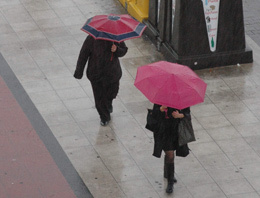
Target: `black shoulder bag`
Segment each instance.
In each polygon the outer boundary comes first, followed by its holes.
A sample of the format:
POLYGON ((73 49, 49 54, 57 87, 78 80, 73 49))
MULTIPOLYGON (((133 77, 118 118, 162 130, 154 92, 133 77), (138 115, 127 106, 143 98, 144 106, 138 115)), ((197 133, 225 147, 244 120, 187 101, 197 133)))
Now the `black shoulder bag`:
POLYGON ((148 110, 147 115, 147 122, 145 128, 153 132, 158 132, 159 128, 159 124, 157 119, 154 117, 152 109, 146 109, 148 110))

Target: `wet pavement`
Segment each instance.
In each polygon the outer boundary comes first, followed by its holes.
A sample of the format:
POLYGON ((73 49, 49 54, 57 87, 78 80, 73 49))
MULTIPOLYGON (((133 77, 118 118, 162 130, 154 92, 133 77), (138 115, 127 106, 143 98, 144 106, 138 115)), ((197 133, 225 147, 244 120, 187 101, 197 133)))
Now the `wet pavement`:
MULTIPOLYGON (((137 67, 146 64, 165 59, 146 36, 125 42, 130 49, 126 56, 121 59, 123 74, 120 84, 119 94, 114 103, 114 110, 110 124, 105 127, 99 125, 99 117, 95 109, 91 85, 85 76, 82 80, 73 79, 73 75, 80 48, 86 36, 80 29, 88 17, 98 14, 126 13, 119 1, 114 0, 28 0, 5 0, 0 2, 0 51, 4 59, 1 58, 0 98, 2 103, 9 88, 14 97, 13 101, 17 108, 21 108, 20 116, 30 121, 26 127, 35 132, 29 134, 36 138, 40 145, 45 145, 47 150, 42 151, 50 163, 44 170, 56 170, 59 180, 56 184, 78 197, 91 197, 87 190, 76 189, 83 181, 94 198, 105 197, 114 198, 127 197, 142 198, 146 197, 205 198, 260 198, 260 94, 260 59, 259 26, 259 1, 244 1, 245 20, 247 45, 253 50, 254 60, 252 64, 237 65, 200 70, 195 72, 208 84, 205 103, 191 107, 193 122, 197 141, 190 144, 191 154, 185 158, 176 158, 176 175, 178 182, 172 195, 166 195, 165 190, 167 182, 163 177, 163 158, 159 159, 152 156, 153 144, 152 133, 144 128, 147 109, 153 106, 133 85, 137 67), (11 69, 19 82, 13 83, 4 71, 11 69), (25 90, 24 95, 19 95, 20 86, 25 90), (23 100, 28 95, 31 104, 23 100), (39 132, 44 128, 46 133, 39 132), (35 112, 31 116, 28 112, 35 112), (58 149, 57 155, 53 154, 58 149), (72 174, 67 174, 69 169, 72 174)), ((12 146, 1 146, 0 169, 0 192, 3 198, 19 197, 19 193, 11 195, 10 180, 3 177, 6 159, 12 160, 14 155, 22 158, 18 151, 8 154, 3 148, 9 148, 13 151, 19 148, 10 134, 8 140, 12 146)), ((25 164, 19 163, 31 177, 24 177, 23 185, 32 183, 28 178, 35 178, 39 195, 34 197, 48 197, 41 188, 41 178, 33 177, 38 171, 33 171, 25 164)), ((20 192, 26 194, 34 188, 19 188, 20 192)), ((1 142, 8 137, 1 132, 1 142)), ((52 196, 60 197, 58 192, 52 191, 52 196)), ((52 181, 51 174, 43 181, 52 181)), ((39 155, 32 159, 39 163, 39 155)), ((14 171, 22 169, 18 166, 14 166, 14 171)), ((4 118, 3 112, 1 108, 1 118, 4 118)), ((22 141, 29 141, 31 137, 22 141)))

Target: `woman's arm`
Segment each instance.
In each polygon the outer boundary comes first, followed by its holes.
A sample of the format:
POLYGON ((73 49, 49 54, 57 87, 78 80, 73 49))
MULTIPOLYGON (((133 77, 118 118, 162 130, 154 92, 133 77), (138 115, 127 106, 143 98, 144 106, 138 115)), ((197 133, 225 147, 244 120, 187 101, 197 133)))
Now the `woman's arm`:
POLYGON ((180 111, 177 110, 172 112, 172 117, 177 118, 182 118, 186 117, 190 119, 191 118, 190 113, 190 108, 188 108, 190 107, 186 108, 180 111))
POLYGON ((161 105, 155 104, 154 103, 153 110, 153 114, 156 118, 156 119, 160 120, 164 118, 165 118, 165 112, 162 112, 161 109, 161 105))
POLYGON ((122 57, 127 53, 128 49, 124 42, 122 42, 118 44, 114 44, 116 45, 116 49, 115 52, 114 52, 117 57, 122 57))
POLYGON ((85 40, 80 51, 80 52, 77 63, 76 69, 74 73, 74 77, 78 79, 81 79, 83 75, 84 69, 87 61, 89 57, 91 52, 91 48, 93 47, 93 38, 90 36, 88 36, 85 40))

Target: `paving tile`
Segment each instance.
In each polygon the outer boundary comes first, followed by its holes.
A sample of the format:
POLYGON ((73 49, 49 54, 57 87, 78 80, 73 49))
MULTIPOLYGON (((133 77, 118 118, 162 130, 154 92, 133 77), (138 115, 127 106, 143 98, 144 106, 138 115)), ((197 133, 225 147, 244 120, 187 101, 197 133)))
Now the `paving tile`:
POLYGON ((156 193, 154 189, 150 186, 149 182, 145 179, 137 179, 139 180, 124 181, 119 183, 120 186, 123 191, 127 196, 128 197, 148 197, 159 197, 156 193))
MULTIPOLYGON (((175 168, 177 175, 179 175, 184 174, 197 172, 205 170, 204 168, 199 161, 199 160, 190 154, 190 155, 185 158, 181 157, 177 157, 175 161, 175 168)), ((163 162, 162 165, 163 167, 163 162)))
POLYGON ((22 32, 35 31, 39 30, 39 29, 35 22, 25 22, 21 23, 12 23, 10 24, 13 30, 18 33, 22 32))
POLYGON ((248 149, 250 150, 241 150, 228 153, 230 152, 227 152, 226 154, 230 160, 231 160, 233 164, 237 166, 247 164, 251 164, 258 163, 260 162, 260 158, 256 152, 252 149, 248 149))
POLYGON ((100 119, 98 114, 96 110, 97 109, 91 108, 87 108, 89 109, 83 109, 77 110, 70 112, 72 117, 78 122, 87 121, 96 120, 96 123, 100 124, 100 119))
POLYGON ((192 173, 184 174, 179 175, 181 181, 183 182, 185 186, 189 188, 190 187, 199 186, 205 184, 211 184, 215 182, 205 170, 196 172, 192 173))
POLYGON ((241 101, 232 101, 228 102, 220 102, 215 104, 218 109, 224 114, 229 113, 237 113, 249 111, 249 108, 241 101))
POLYGON ((47 0, 48 4, 54 9, 57 8, 66 7, 70 7, 74 6, 74 2, 71 0, 47 0))
POLYGON ((47 10, 43 10, 31 11, 30 14, 35 21, 43 20, 46 19, 57 18, 57 16, 55 12, 56 11, 54 11, 50 9, 45 9, 47 10))
POLYGON ((227 127, 222 127, 210 129, 207 129, 208 134, 216 141, 221 140, 237 138, 241 137, 240 133, 233 127, 235 126, 225 126, 227 127))
POLYGON ((232 139, 222 140, 216 141, 216 142, 221 149, 222 150, 226 153, 227 152, 234 152, 240 150, 249 150, 251 148, 249 144, 244 140, 246 139, 240 138, 236 138, 232 139))
POLYGON ((245 198, 243 197, 252 198, 259 198, 260 197, 259 194, 258 194, 254 192, 252 193, 247 193, 232 195, 228 196, 228 198, 245 198))
POLYGON ((128 166, 121 168, 118 167, 117 169, 111 171, 111 173, 115 179, 118 183, 123 182, 130 181, 134 180, 145 179, 145 178, 140 169, 135 165, 131 165, 133 166, 128 166))
POLYGON ((211 129, 223 127, 227 127, 231 125, 231 124, 226 118, 224 115, 215 115, 213 116, 212 116, 196 118, 198 121, 203 127, 203 128, 207 130, 207 129, 211 129))
POLYGON ((240 171, 246 178, 253 177, 259 177, 260 173, 259 163, 250 163, 252 164, 248 164, 239 166, 240 167, 240 171))
POLYGON ((210 184, 204 184, 199 186, 191 187, 189 189, 190 192, 194 198, 202 198, 200 197, 209 198, 224 198, 226 197, 222 190, 214 183, 210 184))
POLYGON ((241 88, 237 88, 233 89, 234 93, 242 100, 248 99, 252 99, 259 98, 259 90, 260 88, 256 85, 252 86, 245 86, 242 90, 241 88))
POLYGON ((116 170, 123 170, 122 173, 124 170, 124 168, 128 167, 132 168, 130 167, 136 166, 136 163, 132 157, 128 154, 123 154, 125 155, 121 155, 119 159, 118 156, 115 155, 111 156, 107 156, 103 157, 104 164, 105 164, 107 168, 111 171, 115 171, 114 174, 117 174, 117 178, 120 179, 118 176, 119 172, 116 170))
POLYGON ((207 132, 206 130, 195 130, 194 132, 196 135, 196 142, 193 143, 196 143, 211 142, 213 140, 207 132))
POLYGON ((259 135, 260 133, 259 129, 260 125, 260 123, 256 122, 258 123, 252 123, 246 124, 235 126, 238 131, 243 137, 247 137, 259 135))
POLYGON ((214 168, 210 168, 207 170, 210 176, 212 177, 214 181, 219 182, 231 181, 234 180, 243 179, 244 177, 242 173, 241 169, 235 168, 237 167, 228 166, 226 167, 214 168))
POLYGON ((74 123, 75 121, 73 117, 70 112, 66 111, 63 111, 61 112, 44 114, 42 115, 45 121, 47 122, 48 126, 57 125, 59 124, 74 123))
POLYGON ((1 34, 1 38, 0 43, 2 45, 13 44, 17 45, 20 41, 19 40, 16 33, 8 33, 4 34, 1 34))
POLYGON ((0 35, 3 34, 7 34, 14 33, 14 31, 10 25, 8 24, 0 24, 0 35))
POLYGON ((216 90, 215 92, 211 93, 206 93, 209 98, 215 103, 224 102, 239 101, 239 96, 241 95, 237 96, 239 94, 234 93, 234 91, 229 89, 225 89, 227 90, 216 90))
POLYGON ((201 117, 206 117, 211 116, 220 115, 222 114, 217 107, 213 104, 201 104, 203 105, 193 106, 192 109, 192 113, 196 118, 201 117))
POLYGON ((235 180, 223 182, 220 182, 218 183, 220 187, 226 195, 239 194, 243 194, 247 193, 254 192, 254 190, 247 180, 243 179, 239 179, 241 180, 235 180))
POLYGON ((75 87, 71 88, 59 90, 56 91, 60 98, 62 98, 64 100, 68 100, 82 98, 88 97, 87 95, 81 87, 75 87))
POLYGON ((25 8, 21 5, 17 4, 16 5, 12 5, 4 7, 2 9, 3 14, 8 22, 11 24, 13 23, 17 23, 22 22, 20 23, 27 22, 31 22, 32 20, 31 16, 29 14, 25 8), (17 17, 18 16, 20 17, 17 17))
POLYGON ((66 27, 62 26, 58 27, 50 27, 44 28, 44 30, 42 31, 46 36, 49 40, 57 38, 65 37, 66 36, 70 36, 71 34, 67 29, 66 27))
POLYGON ((89 138, 87 138, 82 134, 78 134, 74 135, 71 135, 59 137, 57 137, 57 139, 60 144, 64 150, 65 150, 76 147, 82 147, 90 145, 90 143, 88 139, 89 138))
POLYGON ((224 115, 227 117, 227 118, 234 126, 239 125, 242 123, 244 124, 253 123, 259 123, 259 120, 255 117, 253 113, 249 111, 243 111, 245 112, 235 113, 228 113, 224 115))
POLYGON ((244 76, 238 76, 232 77, 228 76, 223 79, 226 84, 227 84, 229 88, 233 89, 234 88, 242 88, 246 85, 247 86, 253 86, 254 84, 254 83, 251 78, 246 76, 246 74, 242 75, 244 76))
POLYGON ((258 177, 248 177, 247 179, 248 181, 251 185, 256 191, 260 191, 260 178, 258 177))
POLYGON ((223 152, 220 148, 216 143, 212 141, 213 142, 206 142, 195 144, 189 144, 190 149, 191 149, 194 154, 194 155, 198 156, 209 155, 219 154, 223 153, 223 152))
MULTIPOLYGON (((118 138, 114 132, 109 128, 104 130, 100 130, 97 132, 94 130, 89 129, 91 128, 86 128, 83 133, 84 133, 91 143, 92 145, 96 146, 104 144, 108 144, 114 142, 119 142, 118 138)), ((103 160, 107 159, 106 158, 105 155, 103 160)), ((112 157, 111 155, 110 157, 112 157)))
POLYGON ((125 198, 127 197, 120 187, 117 183, 109 182, 111 183, 99 184, 93 184, 93 183, 88 185, 94 197, 99 198, 103 198, 104 196, 104 194, 109 197, 112 198, 125 198), (102 190, 102 191, 100 190, 101 188, 102 190))
POLYGON ((232 167, 233 165, 232 161, 224 154, 220 153, 222 154, 216 154, 208 155, 198 156, 198 159, 202 165, 205 169, 219 168, 224 167, 232 167))
POLYGON ((50 18, 38 20, 36 22, 39 27, 42 31, 44 31, 49 28, 56 28, 63 27, 64 25, 60 18, 56 17, 57 18, 52 17, 50 18))
POLYGON ((260 140, 260 136, 258 135, 259 136, 254 136, 246 137, 245 139, 248 144, 255 150, 259 150, 260 148, 259 142, 260 140))

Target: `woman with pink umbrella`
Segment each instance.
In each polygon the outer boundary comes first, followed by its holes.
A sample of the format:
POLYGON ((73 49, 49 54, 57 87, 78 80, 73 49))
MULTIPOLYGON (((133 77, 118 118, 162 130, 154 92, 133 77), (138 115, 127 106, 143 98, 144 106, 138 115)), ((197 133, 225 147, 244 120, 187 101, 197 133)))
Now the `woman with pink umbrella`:
POLYGON ((154 117, 158 121, 159 125, 158 131, 154 133, 154 147, 153 156, 160 158, 163 149, 165 154, 164 165, 164 177, 167 178, 168 184, 166 190, 167 193, 173 193, 173 184, 177 181, 174 176, 175 171, 174 158, 174 152, 179 148, 178 139, 178 125, 181 119, 186 118, 191 119, 190 113, 190 109, 189 107, 182 110, 178 110, 174 108, 167 107, 162 105, 154 104, 153 108, 152 113, 154 117))
POLYGON ((164 176, 168 181, 166 193, 172 193, 174 182, 177 182, 174 176, 175 170, 174 159, 174 155, 175 150, 177 155, 184 157, 188 155, 189 149, 187 143, 195 140, 195 135, 192 140, 186 142, 184 145, 180 144, 180 130, 179 132, 180 123, 189 122, 192 129, 190 110, 190 106, 203 102, 207 86, 205 82, 198 77, 189 67, 165 61, 160 61, 158 62, 139 67, 137 71, 135 82, 135 86, 154 104, 152 111, 149 111, 156 122, 155 126, 146 128, 154 132, 154 147, 153 156, 160 158, 163 150, 165 153, 164 176), (183 149, 186 149, 187 154, 183 155, 177 154, 183 149))

